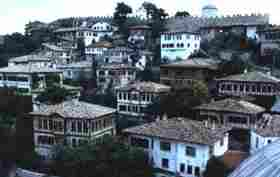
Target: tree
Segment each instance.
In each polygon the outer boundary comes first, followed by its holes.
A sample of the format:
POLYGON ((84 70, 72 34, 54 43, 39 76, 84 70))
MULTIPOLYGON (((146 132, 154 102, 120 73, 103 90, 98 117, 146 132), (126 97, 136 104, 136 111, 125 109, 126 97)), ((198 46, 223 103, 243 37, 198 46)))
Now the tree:
POLYGON ((200 81, 194 81, 191 87, 187 87, 175 90, 173 90, 169 93, 167 95, 163 96, 158 100, 156 100, 151 104, 147 110, 150 113, 155 113, 154 116, 162 115, 166 114, 170 117, 193 117, 192 112, 193 114, 192 108, 208 101, 209 96, 208 93, 208 88, 206 84, 204 82, 200 81))
POLYGON ((92 86, 93 88, 97 88, 97 68, 98 64, 95 58, 96 57, 93 57, 92 62, 92 77, 91 78, 92 82, 92 86))
POLYGON ((119 3, 117 3, 117 6, 114 13, 113 20, 113 21, 119 28, 120 33, 124 35, 127 38, 129 34, 127 23, 128 14, 131 14, 132 12, 132 8, 123 2, 119 3))
POLYGON ((103 139, 100 143, 91 143, 83 145, 77 148, 61 147, 57 148, 56 152, 57 152, 52 169, 53 174, 58 176, 65 177, 82 177, 86 176, 91 177, 132 177, 149 177, 153 176, 152 172, 153 172, 152 168, 148 162, 148 158, 145 153, 141 150, 130 147, 111 137, 108 137, 103 139))
POLYGON ((168 15, 163 8, 159 8, 154 4, 149 2, 145 2, 142 4, 142 8, 145 10, 147 19, 152 29, 152 37, 154 40, 160 37, 160 33, 165 30, 165 20, 168 15))
POLYGON ((178 11, 177 13, 176 11, 175 17, 186 17, 190 16, 190 13, 186 11, 178 11))
POLYGON ((208 162, 206 168, 206 169, 203 175, 205 177, 227 177, 231 171, 226 166, 221 160, 215 157, 212 157, 208 162))
POLYGON ((77 45, 78 56, 81 58, 78 60, 85 60, 85 43, 83 38, 78 38, 77 45))
POLYGON ((239 74, 243 73, 245 70, 250 70, 251 68, 251 66, 247 63, 242 60, 239 55, 233 54, 230 61, 225 61, 220 63, 219 66, 219 72, 221 75, 221 77, 230 75, 239 74))
POLYGON ((63 101, 68 100, 66 99, 75 95, 68 90, 64 88, 57 86, 52 86, 47 88, 46 89, 46 90, 39 95, 36 99, 38 101, 44 103, 57 104, 63 102, 63 101))

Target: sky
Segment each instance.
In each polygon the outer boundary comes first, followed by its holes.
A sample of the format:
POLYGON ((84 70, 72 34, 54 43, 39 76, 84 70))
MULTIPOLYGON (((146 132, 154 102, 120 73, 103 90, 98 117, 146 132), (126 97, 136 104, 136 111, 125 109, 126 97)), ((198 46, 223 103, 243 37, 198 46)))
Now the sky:
MULTIPOLYGON (((30 21, 40 20, 47 23, 55 20, 59 18, 81 16, 79 17, 88 16, 112 16, 117 3, 118 2, 124 2, 132 7, 136 13, 139 9, 144 0, 5 0, 1 0, 0 13, 0 20, 2 23, 0 29, 0 34, 10 34, 14 32, 24 32, 24 25, 30 21)), ((267 13, 270 15, 270 22, 273 24, 280 24, 280 18, 278 5, 276 0, 202 0, 145 0, 146 1, 154 3, 158 6, 166 10, 169 14, 173 15, 176 11, 183 10, 187 11, 193 15, 200 16, 202 7, 208 4, 213 4, 217 6, 220 14, 225 15, 241 14, 262 13, 262 14, 267 13)))

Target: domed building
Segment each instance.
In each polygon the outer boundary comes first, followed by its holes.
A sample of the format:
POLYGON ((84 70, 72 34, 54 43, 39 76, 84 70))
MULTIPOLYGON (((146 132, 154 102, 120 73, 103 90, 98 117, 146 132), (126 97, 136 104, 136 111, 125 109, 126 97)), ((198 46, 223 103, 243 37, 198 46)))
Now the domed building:
POLYGON ((208 5, 207 5, 202 8, 202 17, 207 18, 211 18, 218 17, 218 8, 214 5, 210 5, 212 4, 208 5))
POLYGON ((241 164, 229 177, 280 177, 280 141, 275 141, 277 142, 272 143, 254 154, 242 163, 241 164))

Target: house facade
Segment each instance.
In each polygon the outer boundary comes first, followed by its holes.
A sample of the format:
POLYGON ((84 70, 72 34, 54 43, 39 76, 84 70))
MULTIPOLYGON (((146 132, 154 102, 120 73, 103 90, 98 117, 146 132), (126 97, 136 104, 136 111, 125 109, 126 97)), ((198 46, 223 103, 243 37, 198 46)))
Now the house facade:
POLYGON ((99 41, 101 42, 97 42, 93 44, 86 46, 85 51, 86 56, 88 61, 91 61, 94 57, 96 60, 100 60, 104 55, 105 51, 106 51, 111 48, 113 47, 112 44, 112 43, 104 41, 99 41))
POLYGON ((218 126, 226 126, 230 125, 231 126, 235 125, 238 127, 243 127, 241 126, 247 127, 256 126, 262 119, 262 115, 265 111, 265 108, 262 107, 243 100, 236 100, 228 98, 223 100, 215 101, 195 107, 194 110, 195 110, 197 115, 196 118, 199 120, 203 121, 207 121, 211 124, 215 124, 218 126))
POLYGON ((151 27, 146 25, 139 25, 137 26, 133 26, 129 28, 129 36, 128 41, 136 45, 138 45, 139 48, 144 48, 148 46, 146 45, 150 43, 150 42, 152 31, 151 32, 151 27))
POLYGON ((57 69, 46 67, 41 67, 35 66, 31 64, 26 64, 28 65, 14 65, 2 68, 0 68, 0 87, 7 87, 16 88, 21 91, 25 93, 29 93, 33 91, 34 90, 41 89, 45 89, 49 85, 55 83, 62 85, 63 83, 63 76, 62 71, 57 69))
POLYGON ((53 59, 53 62, 57 64, 66 64, 70 63, 74 55, 74 49, 70 48, 64 48, 60 46, 54 44, 48 43, 44 43, 42 44, 43 48, 43 52, 44 51, 46 56, 48 56, 53 59))
POLYGON ((96 76, 97 74, 97 85, 104 91, 107 89, 110 84, 114 87, 115 86, 120 86, 125 85, 136 79, 137 68, 126 64, 106 64, 97 67, 96 76))
POLYGON ((175 32, 169 31, 171 32, 163 32, 161 35, 161 58, 163 59, 167 59, 170 61, 175 61, 179 59, 187 59, 191 54, 200 49, 200 44, 201 38, 199 34, 200 33, 188 32, 175 32))
POLYGON ((40 155, 46 158, 52 158, 55 151, 55 146, 61 144, 67 145, 74 148, 87 143, 91 141, 99 141, 102 137, 107 135, 111 136, 115 135, 115 129, 114 116, 115 110, 110 108, 78 101, 74 100, 68 101, 55 105, 42 105, 36 110, 28 114, 28 118, 33 118, 34 135, 35 151, 40 155))
POLYGON ((169 64, 161 65, 160 68, 160 82, 167 85, 171 86, 174 88, 182 88, 187 86, 191 86, 193 81, 202 81, 207 82, 213 79, 213 78, 215 74, 218 69, 218 64, 215 60, 208 58, 190 58, 190 59, 179 62, 177 62, 169 64))
POLYGON ((155 100, 161 96, 166 94, 170 91, 170 87, 164 85, 151 82, 141 82, 138 81, 116 88, 117 98, 117 104, 118 102, 117 109, 120 114, 121 114, 133 117, 138 117, 140 118, 146 116, 145 112, 147 107, 152 104, 155 100))
POLYGON ((56 65, 56 68, 63 71, 63 75, 64 79, 76 80, 81 79, 89 79, 92 75, 92 63, 87 61, 80 61, 82 62, 77 62, 68 64, 60 65, 56 65))
POLYGON ((131 55, 133 52, 133 50, 127 47, 122 47, 118 46, 109 49, 104 52, 103 61, 106 63, 129 63, 127 62, 131 61, 131 55))
POLYGON ((232 75, 227 77, 216 79, 215 78, 217 85, 217 91, 219 95, 236 96, 272 96, 279 95, 279 79, 268 74, 256 71, 252 71, 254 72, 246 72, 242 74, 232 75))
POLYGON ((142 148, 146 151, 150 158, 150 162, 155 169, 159 169, 158 176, 165 176, 165 173, 187 177, 197 177, 201 176, 206 168, 207 162, 212 156, 221 156, 227 151, 228 145, 228 138, 227 129, 221 128, 213 129, 209 127, 205 127, 203 123, 198 122, 185 119, 179 119, 176 118, 168 120, 162 120, 148 124, 142 125, 124 130, 124 134, 128 136, 128 141, 131 146, 142 148))
POLYGON ((8 64, 8 66, 25 65, 31 65, 35 67, 49 67, 51 66, 53 62, 52 58, 49 57, 44 55, 38 54, 30 54, 32 55, 27 55, 13 58, 9 59, 8 64))

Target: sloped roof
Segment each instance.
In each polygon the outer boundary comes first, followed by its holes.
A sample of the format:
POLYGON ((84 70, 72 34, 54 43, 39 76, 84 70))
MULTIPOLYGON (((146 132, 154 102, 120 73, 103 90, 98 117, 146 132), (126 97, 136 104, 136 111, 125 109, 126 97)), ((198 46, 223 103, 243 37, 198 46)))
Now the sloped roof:
POLYGON ((240 100, 236 100, 228 98, 228 99, 221 100, 213 102, 207 104, 203 104, 194 108, 194 109, 199 110, 215 111, 228 112, 233 112, 247 114, 254 114, 261 113, 265 111, 265 108, 262 107, 251 103, 246 101, 240 100))
POLYGON ((249 157, 249 158, 243 161, 240 166, 233 171, 229 176, 230 177, 279 177, 280 171, 280 141, 277 141, 265 147, 249 157))
POLYGON ((261 72, 257 71, 252 71, 254 72, 249 72, 241 74, 233 75, 222 78, 217 79, 215 80, 222 81, 238 81, 255 82, 261 82, 276 83, 280 82, 280 79, 277 78, 267 74, 265 74, 261 72))
POLYGON ((112 48, 113 46, 114 45, 110 42, 104 41, 100 41, 95 43, 94 43, 87 46, 86 48, 112 48))
POLYGON ((114 63, 107 63, 109 64, 104 64, 98 67, 100 69, 110 69, 114 70, 125 69, 137 70, 137 67, 132 66, 128 64, 114 63))
POLYGON ((225 127, 218 127, 214 129, 206 127, 202 122, 185 119, 175 118, 173 119, 165 120, 161 120, 156 122, 145 124, 131 128, 125 129, 124 133, 154 137, 165 139, 173 140, 181 142, 185 142, 199 144, 208 145, 212 145, 222 138, 226 132, 230 130, 225 127))
POLYGON ((56 69, 48 67, 41 67, 35 66, 31 64, 26 64, 28 65, 18 65, 10 66, 2 68, 0 68, 0 73, 20 73, 24 74, 41 73, 62 73, 63 71, 56 69))
POLYGON ((123 91, 133 91, 148 92, 166 92, 170 91, 171 87, 165 85, 152 82, 142 82, 136 81, 136 82, 119 87, 115 88, 118 90, 123 91))
POLYGON ((204 69, 217 70, 218 68, 218 64, 219 62, 213 59, 209 58, 190 58, 185 60, 173 63, 164 65, 161 65, 161 67, 165 67, 184 68, 200 68, 204 69))
POLYGON ((79 61, 81 62, 76 62, 68 64, 59 65, 55 66, 59 69, 71 69, 69 68, 76 69, 90 68, 92 67, 92 63, 88 61, 79 61))
POLYGON ((103 116, 110 114, 113 114, 116 110, 111 108, 93 104, 88 103, 80 101, 76 101, 72 100, 70 101, 66 101, 62 103, 54 105, 44 105, 40 106, 38 111, 34 111, 29 114, 32 115, 36 115, 49 116, 53 114, 57 114, 63 117, 64 118, 78 118, 91 119, 103 116))
POLYGON ((47 48, 51 50, 58 51, 65 51, 67 50, 63 48, 55 45, 53 44, 47 43, 43 43, 42 45, 47 48))
POLYGON ((250 15, 241 15, 227 16, 211 18, 207 18, 188 16, 187 17, 171 18, 168 19, 165 27, 167 32, 168 31, 178 31, 199 32, 200 28, 219 27, 241 26, 263 25, 268 25, 269 23, 269 16, 267 15, 259 15, 254 14, 250 15))
POLYGON ((28 55, 17 57, 16 57, 9 59, 9 62, 13 62, 20 63, 24 62, 39 61, 51 61, 51 58, 48 57, 43 55, 35 54, 30 54, 32 55, 28 55))

